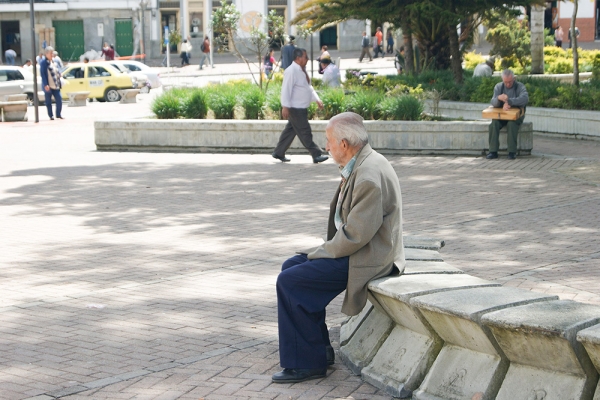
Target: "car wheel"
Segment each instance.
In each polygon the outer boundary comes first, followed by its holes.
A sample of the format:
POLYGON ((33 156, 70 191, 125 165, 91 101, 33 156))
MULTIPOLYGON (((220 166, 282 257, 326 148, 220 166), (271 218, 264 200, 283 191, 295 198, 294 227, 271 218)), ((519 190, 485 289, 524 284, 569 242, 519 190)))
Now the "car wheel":
POLYGON ((115 102, 119 101, 121 97, 116 88, 108 88, 105 93, 104 99, 108 102, 115 102))

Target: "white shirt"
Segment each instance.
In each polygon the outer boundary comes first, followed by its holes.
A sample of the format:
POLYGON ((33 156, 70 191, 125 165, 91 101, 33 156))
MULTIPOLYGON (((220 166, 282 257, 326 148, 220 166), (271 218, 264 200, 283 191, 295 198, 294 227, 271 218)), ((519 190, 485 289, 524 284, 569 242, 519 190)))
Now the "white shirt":
POLYGON ((341 78, 339 68, 333 64, 329 64, 323 72, 323 84, 330 87, 339 87, 341 84, 341 78))
POLYGON ((312 101, 320 101, 319 97, 311 85, 307 81, 307 75, 295 61, 286 69, 285 68, 281 94, 281 103, 283 107, 292 108, 307 109, 312 101))

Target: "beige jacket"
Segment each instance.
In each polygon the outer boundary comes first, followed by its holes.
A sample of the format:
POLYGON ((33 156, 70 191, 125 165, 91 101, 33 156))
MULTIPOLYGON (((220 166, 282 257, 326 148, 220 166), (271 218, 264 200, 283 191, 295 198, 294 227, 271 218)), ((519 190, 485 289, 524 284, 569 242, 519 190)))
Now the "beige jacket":
POLYGON ((353 171, 345 185, 342 200, 341 217, 343 224, 338 232, 335 227, 334 217, 340 189, 336 193, 330 207, 327 242, 307 254, 309 259, 349 257, 349 272, 347 288, 341 311, 348 315, 356 315, 364 308, 367 298, 367 286, 369 281, 388 275, 393 271, 394 265, 402 272, 405 265, 405 260, 402 236, 402 207, 400 185, 395 171, 385 157, 375 151, 367 144, 359 153, 353 171))

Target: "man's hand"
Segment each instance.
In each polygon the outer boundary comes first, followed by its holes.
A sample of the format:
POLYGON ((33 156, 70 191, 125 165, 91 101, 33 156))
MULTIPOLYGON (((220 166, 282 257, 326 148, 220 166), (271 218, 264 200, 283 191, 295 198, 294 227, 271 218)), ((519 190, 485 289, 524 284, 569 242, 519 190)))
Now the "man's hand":
POLYGON ((497 99, 500 101, 502 101, 506 103, 508 101, 508 97, 507 94, 502 94, 497 97, 497 99))
POLYGON ((503 110, 506 111, 510 109, 512 107, 507 103, 509 102, 505 102, 503 106, 503 110))
POLYGON ((320 110, 321 108, 321 111, 324 107, 323 103, 320 99, 319 101, 318 99, 317 104, 320 110))
POLYGON ((289 108, 287 107, 282 107, 282 116, 284 120, 287 120, 289 116, 289 108))
POLYGON ((47 92, 50 92, 50 88, 49 85, 45 85, 47 86, 44 86, 44 90, 47 92))

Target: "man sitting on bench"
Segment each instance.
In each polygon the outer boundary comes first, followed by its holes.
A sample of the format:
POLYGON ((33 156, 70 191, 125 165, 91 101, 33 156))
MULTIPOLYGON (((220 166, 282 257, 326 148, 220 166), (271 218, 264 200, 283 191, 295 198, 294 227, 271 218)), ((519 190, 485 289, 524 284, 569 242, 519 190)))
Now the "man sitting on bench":
MULTIPOLYGON (((528 94, 524 84, 516 81, 513 71, 507 69, 502 72, 502 82, 495 86, 491 103, 493 107, 508 110, 512 107, 522 107, 524 111, 528 101, 528 94)), ((502 127, 507 126, 507 137, 508 159, 513 160, 516 158, 517 146, 517 137, 519 128, 525 117, 524 112, 521 117, 514 121, 506 120, 493 119, 489 127, 489 152, 486 159, 494 159, 498 158, 499 141, 499 132, 502 127)))

